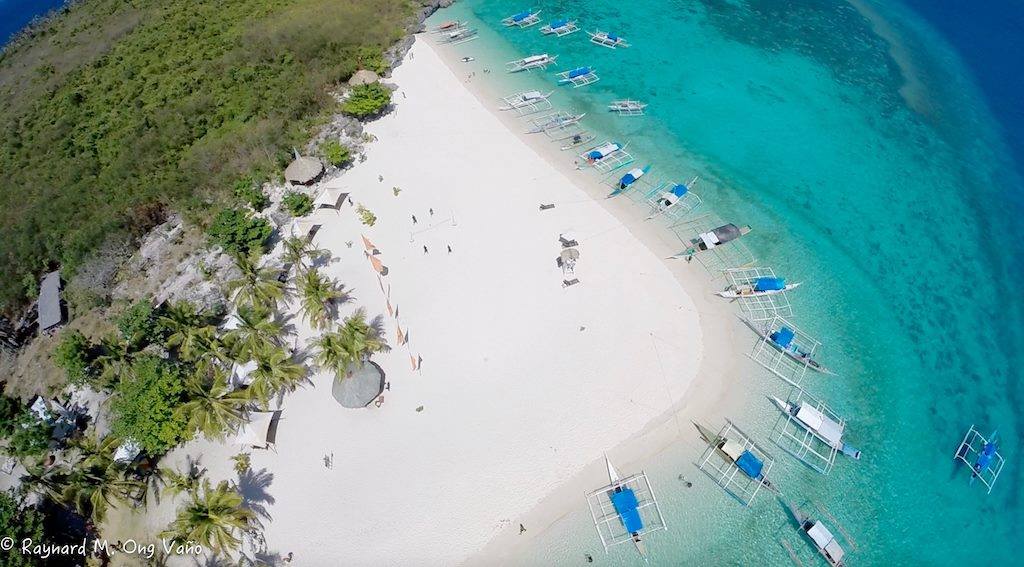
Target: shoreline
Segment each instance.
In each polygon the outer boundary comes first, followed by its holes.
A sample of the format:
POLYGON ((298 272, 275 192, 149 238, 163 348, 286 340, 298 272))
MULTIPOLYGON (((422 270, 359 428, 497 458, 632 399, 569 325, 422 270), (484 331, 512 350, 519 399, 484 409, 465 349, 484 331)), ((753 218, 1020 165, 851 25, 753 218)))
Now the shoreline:
MULTIPOLYGON (((684 442, 695 461, 705 447, 696 436, 686 437, 690 426, 687 421, 709 421, 714 424, 748 406, 757 393, 740 383, 740 376, 755 368, 734 346, 737 336, 743 338, 740 344, 748 344, 745 330, 737 319, 735 308, 710 293, 722 284, 698 263, 689 264, 668 258, 683 246, 672 232, 644 219, 646 213, 627 198, 608 199, 606 186, 586 171, 575 170, 571 160, 576 153, 563 151, 546 139, 524 133, 523 120, 510 113, 497 110, 497 102, 503 94, 479 78, 488 76, 478 73, 473 81, 459 79, 460 54, 430 40, 428 33, 416 34, 441 60, 452 74, 475 99, 522 143, 565 177, 620 222, 619 228, 624 229, 658 257, 695 304, 703 342, 703 352, 696 376, 682 396, 673 401, 673 406, 607 453, 617 455, 616 465, 622 470, 635 470, 637 464, 651 460, 673 443, 684 442), (731 395, 743 391, 745 396, 731 395)), ((492 564, 496 561, 513 564, 521 551, 569 512, 583 504, 582 495, 607 481, 603 459, 597 459, 588 464, 571 479, 546 496, 523 518, 526 525, 540 526, 521 535, 511 527, 501 532, 465 563, 471 565, 492 564)))

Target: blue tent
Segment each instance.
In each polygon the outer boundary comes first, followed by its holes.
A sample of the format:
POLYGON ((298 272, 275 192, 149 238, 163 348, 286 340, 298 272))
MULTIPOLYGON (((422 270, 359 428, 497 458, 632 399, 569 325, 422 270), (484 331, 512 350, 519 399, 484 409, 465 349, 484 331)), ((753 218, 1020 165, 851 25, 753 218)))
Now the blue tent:
POLYGON ((643 523, 638 510, 638 502, 633 490, 629 488, 623 488, 620 490, 613 491, 610 498, 617 513, 620 517, 627 532, 631 533, 637 533, 643 529, 643 523))
POLYGON ((561 19, 553 21, 549 24, 551 29, 558 29, 564 27, 568 24, 568 19, 561 19))
POLYGON ((524 19, 525 19, 531 15, 531 12, 529 10, 516 14, 512 17, 513 22, 518 22, 524 19))
POLYGON ((606 35, 607 39, 613 41, 617 41, 619 40, 618 36, 611 33, 607 33, 606 35))
POLYGON ((777 331, 771 333, 770 337, 773 342, 782 348, 788 348, 792 343, 796 333, 790 328, 783 326, 777 331))
POLYGON ((754 291, 777 291, 785 289, 785 278, 767 277, 760 277, 755 280, 754 287, 754 291))
POLYGON ((688 186, 681 184, 677 184, 672 188, 671 193, 679 197, 684 196, 688 191, 688 186))
POLYGON ((738 468, 748 476, 753 479, 757 479, 761 476, 763 468, 763 462, 750 452, 745 450, 735 462, 738 468))
POLYGON ((579 67, 569 71, 567 77, 570 79, 586 75, 592 72, 589 67, 579 67))

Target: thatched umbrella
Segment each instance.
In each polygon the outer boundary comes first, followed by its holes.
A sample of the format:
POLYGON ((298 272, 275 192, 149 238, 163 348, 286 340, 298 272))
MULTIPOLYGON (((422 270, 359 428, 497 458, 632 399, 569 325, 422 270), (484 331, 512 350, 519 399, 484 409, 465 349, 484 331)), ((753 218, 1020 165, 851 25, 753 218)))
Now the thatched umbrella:
POLYGON ((367 362, 360 368, 356 369, 346 376, 339 376, 335 378, 332 389, 333 396, 343 407, 352 408, 361 408, 367 406, 383 392, 385 384, 385 378, 382 369, 373 362, 367 362))
POLYGON ((363 85, 375 83, 379 81, 379 76, 373 71, 363 69, 355 72, 347 83, 351 86, 363 85))
POLYGON ((308 185, 317 179, 324 172, 324 164, 317 158, 309 156, 300 156, 296 149, 294 162, 290 163, 284 173, 286 181, 294 185, 308 185))

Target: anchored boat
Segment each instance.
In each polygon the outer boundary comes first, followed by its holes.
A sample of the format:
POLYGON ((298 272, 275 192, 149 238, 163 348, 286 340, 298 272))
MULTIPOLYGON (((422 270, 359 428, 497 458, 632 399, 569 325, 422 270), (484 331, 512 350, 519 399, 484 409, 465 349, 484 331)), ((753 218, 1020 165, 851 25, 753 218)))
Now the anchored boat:
POLYGON ((613 197, 627 190, 642 177, 649 172, 652 166, 651 165, 647 165, 641 168, 633 168, 626 173, 613 185, 614 190, 608 197, 613 197))
POLYGON ((590 37, 590 41, 595 44, 614 49, 621 47, 625 48, 630 46, 626 40, 613 33, 597 30, 593 32, 587 32, 590 37))
POLYGON ((646 220, 650 220, 659 215, 664 215, 674 220, 678 219, 692 212, 701 202, 700 197, 691 191, 696 184, 699 177, 695 177, 687 183, 662 182, 654 187, 647 195, 647 201, 652 210, 646 220))
POLYGON ((746 506, 750 505, 762 487, 772 491, 777 490, 767 477, 774 463, 774 458, 766 452, 730 421, 726 419, 726 425, 717 434, 701 424, 694 423, 703 440, 709 445, 699 461, 698 468, 706 473, 728 492, 746 506))
POLYGON ((778 294, 794 289, 800 286, 801 282, 793 283, 787 283, 785 278, 764 276, 756 278, 753 282, 736 285, 729 285, 725 290, 715 293, 721 297, 729 299, 735 299, 747 297, 754 297, 778 294))
POLYGON ((626 145, 616 142, 607 141, 603 143, 593 147, 580 155, 586 165, 592 166, 596 169, 603 172, 609 172, 624 166, 630 163, 634 160, 631 154, 626 151, 626 145))
POLYGON ((558 84, 571 84, 573 88, 577 88, 591 84, 596 82, 600 79, 595 70, 588 66, 582 66, 570 70, 558 73, 558 84))
POLYGON ((820 373, 831 375, 835 374, 815 359, 816 352, 821 343, 807 335, 790 322, 780 316, 776 316, 772 321, 760 325, 748 319, 743 318, 744 323, 758 334, 761 339, 758 346, 764 345, 767 349, 755 348, 754 353, 750 355, 755 361, 792 384, 799 385, 780 373, 780 355, 792 362, 796 363, 798 368, 805 367, 820 373))
POLYGON ((533 133, 548 132, 568 127, 576 124, 586 116, 586 113, 582 113, 576 114, 565 111, 557 111, 552 113, 540 116, 530 121, 532 126, 526 133, 533 133))
POLYGON ((772 401, 783 413, 786 419, 776 441, 782 448, 821 473, 826 474, 831 470, 838 452, 855 459, 859 459, 862 452, 842 440, 845 430, 845 421, 833 412, 822 402, 815 403, 801 391, 793 401, 785 401, 773 396, 772 401), (824 446, 825 453, 819 452, 818 446, 824 446))
POLYGON ((533 69, 544 69, 548 66, 554 63, 558 56, 551 56, 546 53, 542 54, 530 56, 517 60, 506 63, 506 69, 509 73, 524 71, 529 71, 533 69))
POLYGON ((519 116, 552 108, 549 98, 554 92, 543 93, 536 90, 531 90, 512 94, 503 98, 504 105, 497 109, 503 111, 514 110, 519 116))
POLYGON ((639 101, 627 99, 617 100, 611 102, 608 107, 610 111, 615 112, 621 116, 636 116, 644 114, 644 110, 648 105, 639 101))
POLYGON ((997 431, 993 431, 991 435, 987 438, 981 435, 973 424, 964 437, 955 454, 954 458, 968 464, 972 470, 971 483, 978 479, 987 487, 987 493, 991 492, 1002 470, 1005 461, 998 451, 997 431))
POLYGON ((661 511, 644 471, 622 479, 606 455, 605 460, 610 483, 588 494, 587 499, 594 523, 606 552, 613 546, 631 541, 639 554, 647 561, 647 554, 643 539, 646 534, 667 528, 661 511))
POLYGON ((452 45, 457 45, 478 39, 478 31, 474 28, 461 27, 446 33, 443 33, 438 41, 445 44, 452 45))
POLYGON ((845 552, 836 538, 824 524, 798 508, 795 504, 787 501, 787 506, 795 519, 801 531, 811 542, 826 561, 833 567, 842 567, 844 563, 845 552))
POLYGON ((502 24, 509 27, 514 26, 522 28, 527 28, 537 24, 540 20, 539 16, 541 12, 540 10, 534 11, 531 9, 520 12, 503 19, 502 24))
POLYGON ((690 247, 686 250, 674 256, 675 258, 684 257, 691 257, 699 252, 708 251, 738 239, 751 231, 750 226, 737 227, 735 224, 729 223, 700 234, 695 238, 690 241, 690 247))
POLYGON ((456 21, 447 21, 434 27, 429 30, 430 33, 445 33, 466 27, 466 22, 462 21, 456 21))
POLYGON ((560 37, 580 31, 576 20, 559 19, 549 23, 540 29, 541 33, 547 35, 554 35, 560 37))

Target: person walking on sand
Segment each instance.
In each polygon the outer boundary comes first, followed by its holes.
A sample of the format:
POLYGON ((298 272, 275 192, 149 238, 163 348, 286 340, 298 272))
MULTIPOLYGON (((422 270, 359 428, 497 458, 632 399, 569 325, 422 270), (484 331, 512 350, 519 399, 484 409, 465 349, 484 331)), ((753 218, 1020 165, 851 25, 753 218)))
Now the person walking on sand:
POLYGON ((447 247, 447 251, 450 255, 452 252, 452 248, 450 244, 448 244, 447 247))
POLYGON ((434 215, 434 212, 432 208, 429 208, 429 215, 432 216, 434 215))
POLYGON ((383 176, 379 174, 378 177, 379 182, 383 182, 383 176))
POLYGON ((526 529, 522 523, 519 524, 520 531, 519 532, 521 536, 524 532, 525 534, 526 529))
POLYGON ((412 222, 414 225, 418 223, 416 216, 411 214, 412 222))
POLYGON ((423 248, 424 254, 428 254, 428 249, 426 245, 424 245, 423 248))

